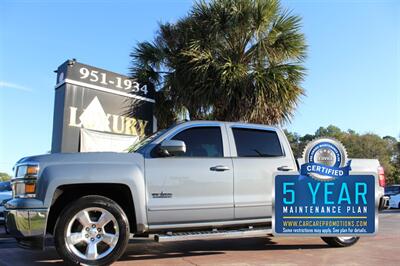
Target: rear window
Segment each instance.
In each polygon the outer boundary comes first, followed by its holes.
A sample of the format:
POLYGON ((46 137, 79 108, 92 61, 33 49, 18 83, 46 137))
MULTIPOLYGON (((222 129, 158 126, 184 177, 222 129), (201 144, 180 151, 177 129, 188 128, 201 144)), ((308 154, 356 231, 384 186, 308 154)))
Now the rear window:
POLYGON ((283 156, 283 152, 276 132, 274 131, 263 130, 242 128, 233 128, 233 133, 236 145, 237 153, 238 157, 276 157, 283 156))

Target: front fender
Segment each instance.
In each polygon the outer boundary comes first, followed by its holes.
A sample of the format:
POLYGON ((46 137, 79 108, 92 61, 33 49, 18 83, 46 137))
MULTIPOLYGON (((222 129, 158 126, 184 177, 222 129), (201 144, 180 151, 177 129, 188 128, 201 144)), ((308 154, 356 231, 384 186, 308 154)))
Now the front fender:
POLYGON ((38 187, 38 197, 41 198, 43 202, 43 206, 49 209, 53 201, 55 191, 61 186, 79 184, 89 184, 93 183, 102 184, 120 184, 128 186, 133 197, 137 227, 138 231, 144 232, 147 228, 147 219, 145 205, 145 184, 143 168, 140 164, 128 164, 104 163, 92 164, 94 163, 83 163, 81 164, 70 164, 50 165, 44 169, 40 178, 40 183, 38 187))

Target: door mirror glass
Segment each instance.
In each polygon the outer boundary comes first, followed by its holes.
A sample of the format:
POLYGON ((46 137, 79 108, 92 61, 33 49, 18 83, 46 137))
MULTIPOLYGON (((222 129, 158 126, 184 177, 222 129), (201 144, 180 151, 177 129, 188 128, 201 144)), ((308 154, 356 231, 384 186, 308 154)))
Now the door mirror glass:
POLYGON ((186 146, 184 141, 178 140, 166 140, 162 142, 160 146, 160 150, 167 156, 171 156, 180 155, 184 154, 186 151, 186 146))

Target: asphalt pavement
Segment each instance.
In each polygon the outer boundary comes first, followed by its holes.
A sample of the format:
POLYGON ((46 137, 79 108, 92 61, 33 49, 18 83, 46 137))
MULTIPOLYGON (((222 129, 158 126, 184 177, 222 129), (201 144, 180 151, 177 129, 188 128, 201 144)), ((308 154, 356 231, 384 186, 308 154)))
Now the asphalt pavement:
MULTIPOLYGON (((312 237, 282 237, 278 238, 270 237, 260 237, 217 240, 201 240, 159 243, 147 239, 143 240, 132 240, 125 254, 115 265, 233 265, 237 266, 254 265, 381 265, 400 265, 400 210, 388 210, 380 214, 379 221, 379 231, 376 236, 364 237, 354 246, 345 248, 332 248, 326 245, 320 238, 312 237)), ((0 225, 0 265, 63 265, 54 248, 50 247, 43 251, 32 251, 19 248, 14 240, 4 233, 4 228, 0 225)))

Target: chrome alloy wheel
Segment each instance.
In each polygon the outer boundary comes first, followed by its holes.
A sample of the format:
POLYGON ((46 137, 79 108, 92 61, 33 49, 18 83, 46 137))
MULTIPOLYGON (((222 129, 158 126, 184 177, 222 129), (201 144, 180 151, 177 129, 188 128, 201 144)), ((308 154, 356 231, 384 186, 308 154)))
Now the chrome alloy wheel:
POLYGON ((119 227, 115 217, 108 211, 102 208, 94 207, 92 208, 87 208, 80 211, 69 221, 66 233, 64 239, 66 246, 72 253, 81 258, 87 260, 97 260, 103 258, 112 252, 117 244, 119 237, 119 227))

